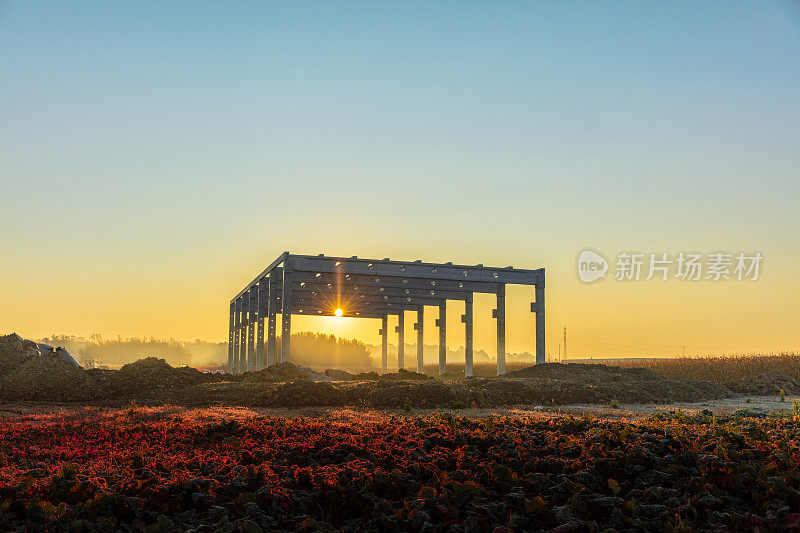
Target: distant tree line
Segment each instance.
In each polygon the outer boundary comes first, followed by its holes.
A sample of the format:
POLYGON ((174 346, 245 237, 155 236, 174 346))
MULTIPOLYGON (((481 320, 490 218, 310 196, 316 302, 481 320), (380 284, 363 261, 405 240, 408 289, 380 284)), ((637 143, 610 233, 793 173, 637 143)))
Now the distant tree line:
POLYGON ((332 368, 351 368, 366 369, 374 366, 369 347, 361 341, 350 339, 342 339, 332 335, 320 334, 308 332, 291 335, 291 351, 292 361, 305 366, 332 368))
POLYGON ((123 365, 147 357, 156 357, 165 359, 170 365, 177 366, 192 363, 192 353, 187 343, 171 339, 167 340, 154 338, 117 338, 119 339, 105 340, 101 339, 88 344, 79 351, 79 359, 85 362, 97 361, 101 364, 114 366, 123 365))
MULTIPOLYGON (((54 346, 64 346, 85 368, 96 365, 116 367, 147 357, 156 357, 164 359, 173 366, 185 365, 215 368, 223 368, 227 365, 228 353, 228 342, 217 343, 200 340, 188 341, 141 337, 106 339, 95 333, 88 338, 61 334, 44 338, 39 341, 54 346)), ((369 346, 357 340, 338 338, 332 335, 304 332, 292 335, 292 362, 302 365, 329 368, 369 368, 373 366, 369 346)), ((277 337, 276 350, 280 350, 281 337, 277 337)))

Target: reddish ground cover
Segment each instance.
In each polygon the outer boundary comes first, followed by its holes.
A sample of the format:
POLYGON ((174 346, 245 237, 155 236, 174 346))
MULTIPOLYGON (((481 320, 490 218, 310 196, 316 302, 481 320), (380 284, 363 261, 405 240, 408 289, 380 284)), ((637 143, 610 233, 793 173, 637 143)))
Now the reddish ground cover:
POLYGON ((570 417, 499 418, 473 419, 449 416, 399 417, 371 412, 344 417, 294 418, 255 417, 203 410, 132 409, 127 411, 18 416, 0 419, 0 530, 148 530, 246 531, 271 530, 306 531, 522 531, 681 530, 790 530, 800 525, 799 423, 792 418, 656 419, 634 423, 570 417))

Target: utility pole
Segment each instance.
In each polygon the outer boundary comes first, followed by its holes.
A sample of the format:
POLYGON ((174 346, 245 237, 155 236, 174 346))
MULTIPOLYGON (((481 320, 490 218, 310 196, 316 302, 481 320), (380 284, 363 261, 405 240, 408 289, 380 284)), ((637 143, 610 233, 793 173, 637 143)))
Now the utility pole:
POLYGON ((558 362, 561 362, 561 345, 559 342, 558 347, 558 362))
POLYGON ((566 327, 564 327, 563 334, 564 354, 564 359, 567 359, 567 331, 566 327))

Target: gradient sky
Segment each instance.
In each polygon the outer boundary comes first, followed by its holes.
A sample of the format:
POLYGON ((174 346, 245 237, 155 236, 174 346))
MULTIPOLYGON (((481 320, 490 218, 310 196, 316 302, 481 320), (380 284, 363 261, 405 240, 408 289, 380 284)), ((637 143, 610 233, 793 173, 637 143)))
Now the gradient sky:
MULTIPOLYGON (((0 2, 0 330, 34 337, 57 333, 227 339, 228 300, 281 251, 548 268, 548 351, 555 355, 562 327, 569 328, 569 356, 652 355, 758 351, 800 349, 800 211, 800 5, 796 2, 251 2, 0 2), (589 246, 612 258, 619 252, 761 252, 766 259, 758 282, 601 282, 586 286, 576 278, 576 255, 589 246)), ((508 350, 533 350, 531 289, 510 291, 508 350)), ((293 325, 378 342, 377 320, 302 319, 293 325)), ((476 297, 476 347, 493 349, 492 301, 476 297)), ((448 343, 464 344, 455 303, 448 343)), ((427 327, 426 343, 436 343, 435 329, 427 327)))

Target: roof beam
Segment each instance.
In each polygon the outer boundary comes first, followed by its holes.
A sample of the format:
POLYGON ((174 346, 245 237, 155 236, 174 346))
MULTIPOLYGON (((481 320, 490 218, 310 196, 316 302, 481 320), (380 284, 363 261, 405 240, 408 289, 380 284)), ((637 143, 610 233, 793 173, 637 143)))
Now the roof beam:
POLYGON ((293 294, 314 294, 335 296, 340 295, 355 295, 380 296, 387 295, 391 296, 427 298, 434 297, 438 299, 465 300, 467 291, 457 291, 439 290, 438 286, 426 289, 416 289, 397 287, 364 286, 355 284, 337 286, 333 283, 329 284, 317 282, 292 282, 292 290, 293 294))
POLYGON ((379 261, 354 258, 333 258, 314 256, 289 255, 288 259, 292 262, 293 272, 360 274, 381 276, 470 281, 536 285, 539 270, 527 270, 508 268, 488 268, 481 265, 476 266, 407 262, 384 260, 379 261))
POLYGON ((362 286, 373 286, 396 287, 418 289, 431 289, 486 293, 491 294, 496 294, 498 285, 503 283, 474 281, 419 278, 407 277, 383 276, 364 274, 344 274, 336 272, 332 273, 308 272, 293 272, 293 280, 301 282, 312 282, 335 283, 340 285, 351 284, 362 286))

